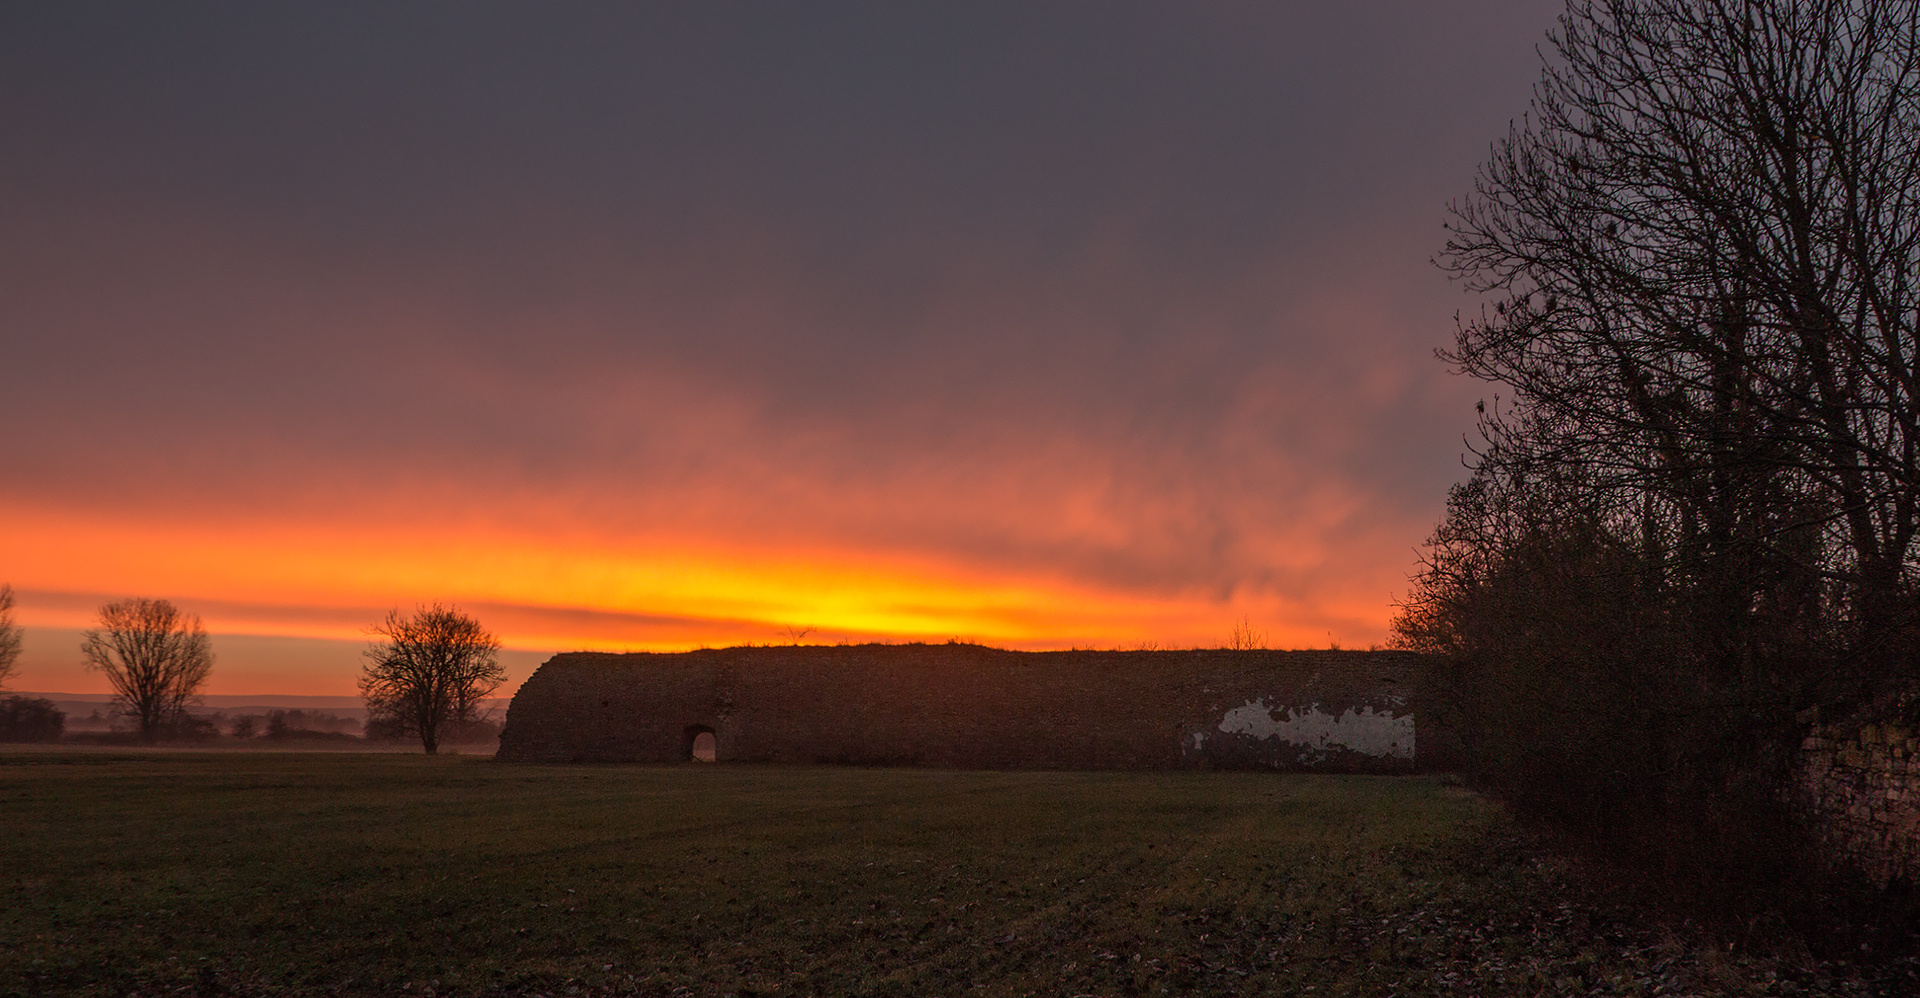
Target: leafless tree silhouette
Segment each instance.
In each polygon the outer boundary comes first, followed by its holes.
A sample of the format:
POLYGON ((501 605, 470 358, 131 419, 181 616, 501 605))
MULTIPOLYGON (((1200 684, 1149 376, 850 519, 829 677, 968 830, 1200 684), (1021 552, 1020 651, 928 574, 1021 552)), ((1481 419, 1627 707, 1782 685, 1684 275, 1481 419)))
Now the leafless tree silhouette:
POLYGON ((1472 196, 1455 208, 1441 265, 1493 299, 1492 308, 1463 323, 1446 359, 1471 376, 1511 386, 1512 404, 1483 412, 1476 492, 1457 503, 1427 582, 1466 579, 1502 529, 1473 519, 1494 510, 1525 511, 1527 530, 1558 523, 1637 552, 1656 594, 1686 593, 1684 630, 1699 671, 1712 682, 1753 681, 1759 663, 1785 663, 1782 643, 1846 648, 1821 663, 1801 654, 1799 675, 1773 675, 1797 696, 1859 703, 1910 671, 1920 517, 1920 42, 1920 0, 1591 0, 1574 3, 1562 20, 1531 116, 1496 146, 1472 196))
POLYGON ((1549 42, 1531 113, 1495 145, 1472 194, 1454 208, 1440 265, 1490 300, 1441 356, 1464 373, 1505 387, 1482 411, 1472 479, 1454 490, 1395 628, 1403 646, 1443 654, 1452 715, 1476 774, 1528 810, 1673 870, 1724 870, 1727 883, 1782 884, 1798 868, 1781 798, 1807 718, 1877 712, 1920 687, 1920 0, 1573 0, 1549 42))
POLYGON ((7 683, 17 667, 17 661, 22 650, 22 629, 15 623, 13 615, 14 595, 10 585, 0 585, 0 689, 5 689, 7 683))
POLYGON ((153 743, 168 728, 182 721, 214 664, 211 643, 197 615, 182 613, 166 600, 137 598, 103 606, 99 612, 100 627, 85 632, 81 650, 88 666, 106 673, 122 710, 138 722, 143 739, 153 743))
POLYGON ((1251 626, 1250 617, 1243 616, 1234 626, 1228 647, 1233 650, 1265 650, 1266 634, 1258 631, 1251 626))
POLYGON ((478 704, 505 680, 505 672, 496 660, 500 642, 474 619, 453 608, 434 604, 405 618, 395 609, 372 632, 382 639, 366 651, 360 689, 369 711, 369 726, 386 725, 389 729, 418 736, 426 753, 436 754, 443 728, 451 722, 478 721, 478 704))

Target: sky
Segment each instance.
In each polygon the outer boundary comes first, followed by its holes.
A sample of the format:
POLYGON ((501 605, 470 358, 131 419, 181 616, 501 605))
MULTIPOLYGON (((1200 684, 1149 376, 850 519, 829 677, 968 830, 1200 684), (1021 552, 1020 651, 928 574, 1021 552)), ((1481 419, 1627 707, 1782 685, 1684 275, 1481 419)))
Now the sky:
POLYGON ((1378 644, 1466 453, 1474 403, 1498 389, 1452 375, 1432 356, 1475 302, 1434 267, 1448 204, 1467 194, 1490 144, 1525 114, 1556 2, 439 4, 0 4, 0 581, 14 586, 28 642, 13 689, 88 692, 107 687, 79 664, 78 637, 104 602, 135 596, 171 599, 216 635, 211 693, 351 694, 369 629, 390 609, 454 603, 500 635, 514 684, 549 653, 808 641, 974 641, 1010 648, 1221 646, 1240 625, 1277 647, 1378 644))

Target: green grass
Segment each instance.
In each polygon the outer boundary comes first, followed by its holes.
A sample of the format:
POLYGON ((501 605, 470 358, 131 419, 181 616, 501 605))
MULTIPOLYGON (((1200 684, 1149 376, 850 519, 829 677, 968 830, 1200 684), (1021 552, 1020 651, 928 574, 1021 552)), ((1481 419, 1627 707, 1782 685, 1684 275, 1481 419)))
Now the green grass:
MULTIPOLYGON (((832 768, 514 766, 477 758, 327 754, 0 753, 0 994, 280 994, 1013 995, 1595 993, 1646 994, 1705 976, 1641 928, 1606 921, 1569 903, 1557 873, 1527 852, 1485 801, 1434 779, 1201 773, 988 773, 832 768)), ((1760 979, 1750 966, 1715 971, 1744 987, 1760 979)))

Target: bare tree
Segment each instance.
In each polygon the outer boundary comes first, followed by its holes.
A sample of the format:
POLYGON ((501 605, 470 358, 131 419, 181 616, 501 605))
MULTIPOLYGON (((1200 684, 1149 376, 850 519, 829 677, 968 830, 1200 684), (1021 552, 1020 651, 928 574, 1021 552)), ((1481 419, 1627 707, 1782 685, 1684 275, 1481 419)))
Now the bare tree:
POLYGON ((435 754, 446 725, 479 720, 478 704, 505 681, 505 672, 496 659, 500 641, 473 619, 453 608, 434 604, 405 618, 395 609, 372 632, 382 639, 368 649, 359 688, 368 707, 369 723, 420 737, 425 753, 435 754))
POLYGON ((13 672, 22 649, 22 630, 13 620, 14 595, 10 585, 0 585, 0 689, 4 689, 13 672))
POLYGON ((1249 617, 1243 615, 1235 624, 1227 647, 1233 650, 1249 651, 1266 649, 1266 634, 1252 628, 1249 617))
POLYGON ((1700 632, 1726 664, 1749 657, 1750 608, 1784 586, 1823 593, 1827 624, 1856 652, 1827 677, 1830 695, 1857 696, 1908 658, 1890 645, 1914 620, 1911 591, 1920 562, 1920 99, 1920 0, 1575 0, 1551 40, 1551 59, 1529 118, 1496 146, 1472 197, 1456 208, 1442 264, 1494 299, 1491 310, 1463 324, 1448 359, 1468 374, 1511 386, 1517 405, 1488 418, 1480 470, 1522 484, 1575 468, 1591 509, 1628 531, 1673 580, 1696 592, 1700 632))
POLYGON ((99 628, 85 632, 81 650, 88 666, 106 673, 122 710, 138 722, 143 739, 152 743, 169 727, 182 722, 214 664, 211 643, 197 615, 180 613, 169 601, 137 598, 101 607, 99 628))
POLYGON ((1920 0, 1572 0, 1548 43, 1531 113, 1495 145, 1472 194, 1454 208, 1441 265, 1491 300, 1462 323, 1446 359, 1464 373, 1505 387, 1483 411, 1472 480, 1455 489, 1395 629, 1402 645, 1444 654, 1446 709, 1475 771, 1525 809, 1678 870, 1722 869, 1766 884, 1799 842, 1779 806, 1808 709, 1865 712, 1920 678, 1920 223, 1920 0))

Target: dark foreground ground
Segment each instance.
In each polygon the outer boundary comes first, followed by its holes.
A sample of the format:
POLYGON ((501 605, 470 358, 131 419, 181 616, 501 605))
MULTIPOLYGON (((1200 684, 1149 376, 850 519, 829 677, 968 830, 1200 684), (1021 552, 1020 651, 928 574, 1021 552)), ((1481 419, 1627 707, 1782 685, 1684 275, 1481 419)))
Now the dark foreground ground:
POLYGON ((1190 773, 981 773, 833 768, 513 766, 465 756, 24 752, 0 756, 0 995, 218 995, 1447 995, 1920 994, 1920 982, 1903 966, 1858 971, 1784 954, 1729 953, 1591 897, 1524 842, 1479 797, 1435 779, 1190 773))

